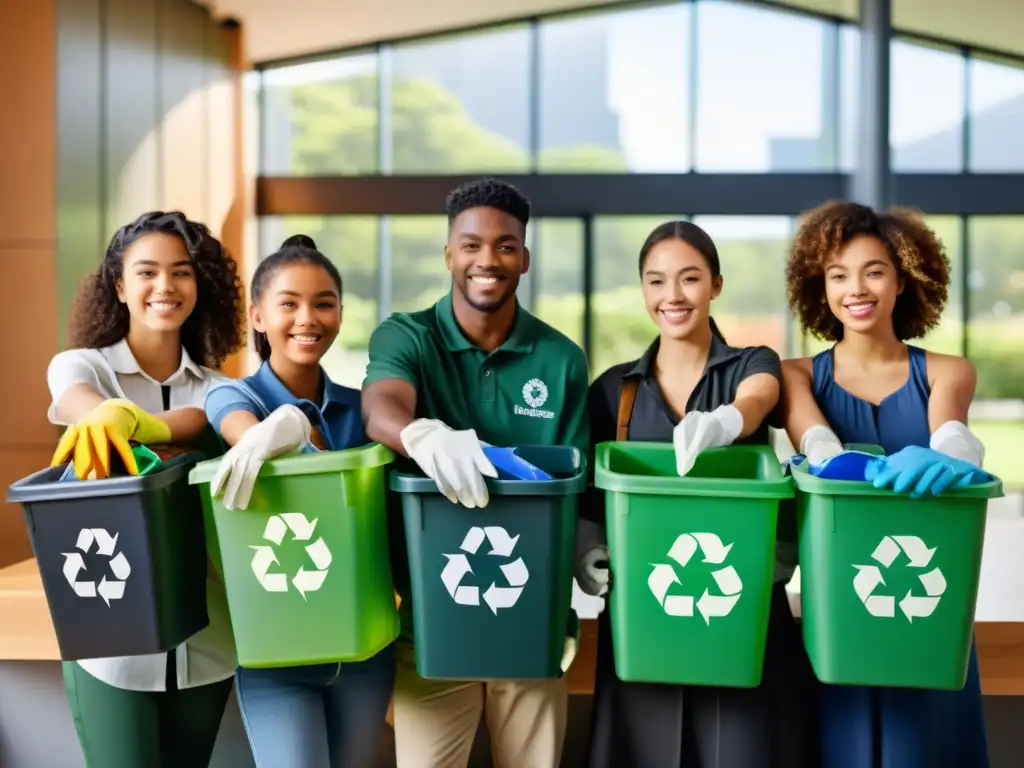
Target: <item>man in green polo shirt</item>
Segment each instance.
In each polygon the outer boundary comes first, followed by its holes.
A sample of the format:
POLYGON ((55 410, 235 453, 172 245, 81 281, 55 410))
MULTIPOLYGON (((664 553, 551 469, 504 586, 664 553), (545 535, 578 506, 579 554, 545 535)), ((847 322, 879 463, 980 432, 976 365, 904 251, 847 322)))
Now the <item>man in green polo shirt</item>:
MULTIPOLYGON (((470 507, 486 507, 488 498, 484 477, 497 474, 480 447, 480 440, 499 446, 539 444, 576 446, 585 456, 590 444, 587 411, 588 370, 585 353, 567 337, 522 309, 515 297, 520 278, 531 265, 524 238, 530 211, 529 201, 512 185, 489 179, 465 184, 452 192, 445 203, 450 228, 444 256, 453 281, 453 289, 432 307, 418 312, 393 314, 374 331, 369 342, 369 364, 361 398, 368 436, 414 461, 451 501, 470 507)), ((466 768, 481 716, 485 714, 496 765, 558 768, 566 726, 567 692, 565 679, 471 683, 425 680, 417 676, 411 634, 411 610, 404 552, 393 560, 403 617, 403 637, 399 640, 394 719, 398 768, 466 768)))

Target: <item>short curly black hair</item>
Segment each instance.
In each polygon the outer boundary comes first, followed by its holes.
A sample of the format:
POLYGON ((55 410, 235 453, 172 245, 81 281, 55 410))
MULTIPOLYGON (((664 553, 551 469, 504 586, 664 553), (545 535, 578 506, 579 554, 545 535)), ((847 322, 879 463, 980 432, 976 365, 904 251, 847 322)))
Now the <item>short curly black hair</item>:
POLYGON ((939 324, 947 298, 950 279, 950 263, 942 242, 926 224, 918 211, 901 207, 878 213, 868 206, 848 202, 830 201, 806 213, 792 244, 786 270, 788 305, 804 328, 820 340, 837 341, 843 339, 843 325, 833 314, 825 297, 825 268, 827 260, 855 237, 865 235, 875 237, 883 244, 905 286, 896 300, 893 315, 894 332, 899 340, 920 338, 939 324))
POLYGON ((125 251, 136 241, 147 234, 163 233, 179 237, 192 259, 197 287, 196 306, 181 328, 181 343, 194 361, 209 368, 218 368, 226 358, 245 346, 246 321, 243 286, 237 272, 236 262, 205 225, 190 220, 180 211, 152 211, 119 228, 109 243, 104 258, 97 270, 86 278, 73 303, 69 324, 69 343, 72 348, 102 348, 116 344, 126 337, 130 324, 129 309, 118 298, 117 285, 122 276, 125 251))
POLYGON ((502 211, 516 218, 525 227, 529 222, 531 210, 530 202, 520 190, 510 183, 495 178, 484 178, 463 184, 451 191, 445 200, 445 209, 450 227, 457 216, 469 209, 479 207, 491 207, 502 211))

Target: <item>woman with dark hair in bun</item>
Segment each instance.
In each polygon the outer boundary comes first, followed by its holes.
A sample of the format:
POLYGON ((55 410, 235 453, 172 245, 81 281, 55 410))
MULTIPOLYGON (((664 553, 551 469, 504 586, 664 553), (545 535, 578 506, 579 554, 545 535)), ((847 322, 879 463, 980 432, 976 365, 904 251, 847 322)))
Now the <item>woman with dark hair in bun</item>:
MULTIPOLYGON (((306 235, 294 235, 259 265, 252 279, 249 315, 255 334, 255 347, 263 362, 256 374, 211 389, 204 404, 209 422, 229 447, 212 482, 212 491, 228 509, 247 509, 261 463, 291 451, 343 450, 368 444, 361 416, 360 391, 333 383, 319 363, 339 334, 342 317, 342 279, 337 269, 306 235)), ((236 673, 237 694, 256 765, 277 768, 367 768, 375 766, 395 673, 394 649, 392 645, 366 661, 261 669, 239 668, 236 673)))

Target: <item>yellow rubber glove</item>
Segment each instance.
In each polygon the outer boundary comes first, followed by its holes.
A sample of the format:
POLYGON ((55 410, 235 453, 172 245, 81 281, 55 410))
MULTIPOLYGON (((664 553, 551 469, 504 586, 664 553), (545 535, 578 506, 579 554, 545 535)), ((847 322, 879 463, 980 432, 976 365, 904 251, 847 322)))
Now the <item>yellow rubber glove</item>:
POLYGON ((165 422, 140 408, 132 402, 121 399, 111 399, 100 404, 78 423, 69 427, 61 439, 51 460, 51 466, 58 466, 73 456, 74 472, 79 479, 86 479, 95 471, 95 479, 105 479, 111 472, 110 449, 111 444, 122 460, 129 474, 138 475, 138 467, 129 444, 129 439, 141 443, 158 443, 171 441, 171 430, 165 422))

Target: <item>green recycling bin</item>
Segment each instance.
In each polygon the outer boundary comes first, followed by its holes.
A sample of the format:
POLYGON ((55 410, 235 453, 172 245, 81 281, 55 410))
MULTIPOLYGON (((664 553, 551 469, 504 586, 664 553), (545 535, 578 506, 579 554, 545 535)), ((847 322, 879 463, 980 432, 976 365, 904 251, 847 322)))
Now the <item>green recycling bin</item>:
POLYGON ((792 480, 784 475, 774 451, 768 446, 740 445, 702 451, 688 476, 679 477, 672 443, 606 442, 596 447, 595 486, 606 491, 606 522, 613 580, 609 604, 617 676, 624 681, 755 688, 761 680, 773 581, 776 527, 780 499, 793 498, 792 480))
POLYGON ((796 487, 801 579, 801 611, 804 642, 817 678, 825 683, 958 690, 965 684, 972 638, 988 501, 1003 495, 999 479, 929 498, 913 499, 907 495, 876 489, 870 482, 816 479, 803 464, 791 468, 796 487))
POLYGON ((560 675, 571 604, 578 495, 586 489, 587 480, 584 459, 575 447, 517 447, 517 455, 553 476, 553 480, 486 480, 490 499, 487 507, 471 509, 455 504, 439 493, 433 479, 393 471, 389 487, 401 494, 410 572, 417 671, 423 678, 467 680, 553 678, 560 675))
POLYGON ((240 666, 254 668, 365 660, 389 645, 398 636, 399 626, 388 549, 385 501, 387 468, 395 455, 382 445, 373 444, 355 449, 285 456, 263 464, 247 510, 227 510, 209 491, 220 460, 206 461, 193 468, 188 481, 201 486, 202 503, 215 524, 226 593, 240 666))

